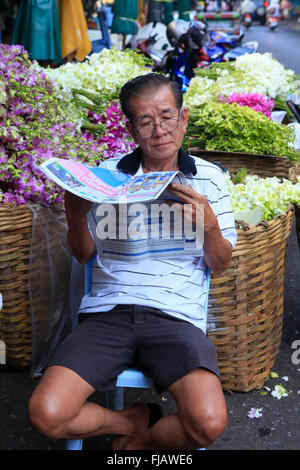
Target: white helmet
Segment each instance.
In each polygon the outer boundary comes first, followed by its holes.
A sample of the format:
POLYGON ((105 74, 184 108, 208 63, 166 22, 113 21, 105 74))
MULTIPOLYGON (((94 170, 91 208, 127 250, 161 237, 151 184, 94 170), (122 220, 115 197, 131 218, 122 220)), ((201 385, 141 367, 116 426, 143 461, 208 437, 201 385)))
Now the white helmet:
POLYGON ((167 28, 167 37, 171 45, 174 46, 176 45, 180 37, 184 34, 188 32, 189 28, 189 23, 183 20, 180 19, 170 22, 167 28))

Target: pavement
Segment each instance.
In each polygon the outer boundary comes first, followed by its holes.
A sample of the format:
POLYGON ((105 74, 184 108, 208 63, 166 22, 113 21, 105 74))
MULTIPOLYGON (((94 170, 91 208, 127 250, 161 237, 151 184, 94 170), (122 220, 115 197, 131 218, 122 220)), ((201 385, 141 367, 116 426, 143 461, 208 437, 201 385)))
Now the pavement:
MULTIPOLYGON (((299 427, 300 405, 300 301, 299 290, 300 268, 300 255, 294 226, 290 240, 286 263, 284 314, 283 334, 280 349, 273 370, 279 377, 267 380, 265 384, 270 390, 263 389, 259 391, 225 393, 229 419, 227 428, 221 437, 210 447, 207 451, 240 450, 300 450, 300 431, 299 427), (282 384, 288 392, 288 396, 278 399, 272 396, 271 392, 277 384, 282 384), (251 408, 261 408, 262 417, 250 419, 247 415, 251 408), (297 349, 292 348, 297 345, 297 349)), ((34 451, 51 450, 64 450, 64 440, 52 440, 42 437, 32 429, 27 417, 27 404, 38 379, 31 379, 29 371, 3 370, 0 373, 0 450, 13 451, 30 450, 34 451)), ((136 401, 160 403, 166 415, 177 410, 171 396, 166 393, 159 395, 153 390, 136 390, 127 389, 125 395, 125 406, 129 406, 136 401)), ((86 440, 84 449, 107 451, 111 449, 111 436, 103 436, 86 440)), ((90 398, 105 406, 105 397, 103 393, 97 392, 90 398)))
POLYGON ((300 16, 296 17, 287 19, 283 19, 280 21, 280 25, 281 24, 292 30, 300 31, 300 16))

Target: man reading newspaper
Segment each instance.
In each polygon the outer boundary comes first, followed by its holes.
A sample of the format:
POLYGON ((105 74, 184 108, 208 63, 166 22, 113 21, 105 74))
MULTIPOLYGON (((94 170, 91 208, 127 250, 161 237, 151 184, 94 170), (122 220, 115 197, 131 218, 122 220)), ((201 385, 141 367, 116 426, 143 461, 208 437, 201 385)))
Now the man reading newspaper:
MULTIPOLYGON (((79 314, 79 324, 62 342, 54 353, 46 370, 30 400, 29 415, 33 426, 41 433, 52 438, 76 439, 106 434, 119 436, 112 443, 114 450, 181 449, 190 450, 208 446, 220 436, 227 424, 227 412, 218 371, 215 348, 205 334, 204 302, 207 294, 206 267, 219 274, 228 268, 236 238, 234 218, 224 176, 220 168, 199 158, 188 156, 181 147, 188 120, 187 110, 182 107, 182 94, 177 85, 163 76, 151 73, 135 78, 124 85, 120 94, 121 107, 128 120, 127 127, 137 146, 134 152, 125 156, 109 159, 102 163, 102 167, 133 175, 156 171, 180 171, 168 189, 168 196, 181 203, 182 217, 187 217, 194 225, 197 221, 197 208, 201 206, 204 211, 204 245, 197 256, 186 251, 185 256, 165 256, 162 241, 161 256, 131 262, 97 255, 93 267, 91 292, 82 299, 79 314), (171 415, 151 417, 150 406, 138 402, 125 410, 111 411, 87 399, 97 390, 105 391, 114 388, 118 374, 130 367, 136 367, 152 379, 158 392, 168 391, 176 402, 178 411, 171 415)), ((65 203, 68 226, 68 242, 75 257, 82 263, 89 261, 96 253, 96 245, 88 222, 97 209, 92 203, 66 192, 65 203)), ((129 239, 121 241, 124 246, 133 242, 129 239)))

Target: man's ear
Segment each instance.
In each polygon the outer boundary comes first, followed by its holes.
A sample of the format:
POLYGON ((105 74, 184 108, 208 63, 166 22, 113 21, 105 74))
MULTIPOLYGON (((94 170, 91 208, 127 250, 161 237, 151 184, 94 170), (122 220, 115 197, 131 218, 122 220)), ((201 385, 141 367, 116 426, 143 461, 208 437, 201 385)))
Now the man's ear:
POLYGON ((137 143, 136 138, 136 133, 132 124, 128 119, 125 124, 126 126, 126 128, 129 133, 133 139, 135 143, 137 143))
POLYGON ((186 130, 188 122, 189 113, 186 108, 182 108, 181 112, 182 120, 182 124, 184 132, 186 132, 186 130))

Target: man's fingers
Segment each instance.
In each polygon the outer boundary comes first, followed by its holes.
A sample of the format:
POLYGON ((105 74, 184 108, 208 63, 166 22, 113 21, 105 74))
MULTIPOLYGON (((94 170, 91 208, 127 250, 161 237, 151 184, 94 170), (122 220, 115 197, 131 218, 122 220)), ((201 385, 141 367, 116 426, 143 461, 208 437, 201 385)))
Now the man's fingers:
POLYGON ((178 197, 178 198, 187 203, 196 203, 197 201, 195 198, 195 194, 197 194, 193 189, 176 183, 172 183, 168 188, 168 190, 178 197))

